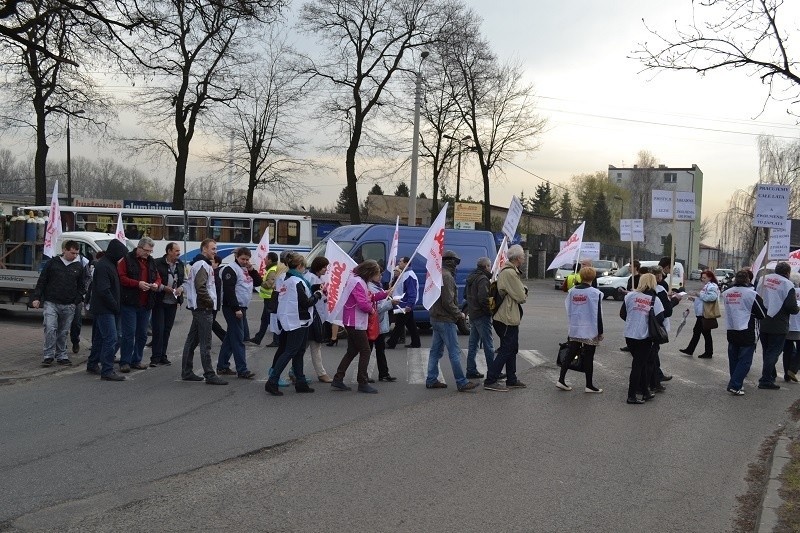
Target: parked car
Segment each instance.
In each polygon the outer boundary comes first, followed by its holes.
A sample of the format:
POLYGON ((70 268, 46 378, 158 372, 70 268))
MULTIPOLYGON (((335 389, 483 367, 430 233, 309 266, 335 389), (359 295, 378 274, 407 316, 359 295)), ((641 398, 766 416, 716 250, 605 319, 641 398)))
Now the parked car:
MULTIPOLYGON (((620 268, 612 275, 602 277, 597 279, 598 288, 603 294, 604 298, 612 297, 616 300, 622 300, 625 295, 619 289, 626 289, 628 281, 631 275, 630 264, 626 264, 620 268)), ((640 261, 641 266, 654 266, 658 265, 658 261, 640 261)))
POLYGON ((567 264, 559 267, 556 271, 554 277, 554 286, 555 290, 561 290, 563 283, 567 276, 574 272, 573 271, 574 265, 567 264))
POLYGON ((689 272, 689 279, 692 280, 700 280, 701 278, 702 270, 700 269, 696 269, 689 272))
MULTIPOLYGON (((592 266, 596 269, 598 278, 605 276, 611 275, 618 270, 618 263, 610 260, 592 260, 592 266)), ((554 290, 561 290, 566 277, 573 272, 574 265, 567 264, 558 268, 554 276, 554 290)))

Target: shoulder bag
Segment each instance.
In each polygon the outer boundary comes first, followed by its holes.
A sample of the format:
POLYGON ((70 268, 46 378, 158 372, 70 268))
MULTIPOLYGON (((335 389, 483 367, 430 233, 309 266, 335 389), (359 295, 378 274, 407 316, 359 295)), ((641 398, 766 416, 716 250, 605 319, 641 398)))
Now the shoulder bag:
POLYGON ((658 344, 663 344, 669 342, 669 336, 662 322, 659 321, 654 311, 654 305, 656 296, 653 296, 648 316, 648 325, 649 339, 658 344))

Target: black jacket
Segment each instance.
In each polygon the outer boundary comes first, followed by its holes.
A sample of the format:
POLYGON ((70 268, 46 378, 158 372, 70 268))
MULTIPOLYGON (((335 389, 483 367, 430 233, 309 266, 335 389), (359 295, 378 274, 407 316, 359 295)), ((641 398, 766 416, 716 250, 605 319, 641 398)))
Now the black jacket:
POLYGON ((47 261, 40 275, 35 288, 31 297, 31 301, 38 300, 42 303, 46 301, 58 304, 76 304, 81 302, 86 289, 85 268, 79 258, 66 266, 60 256, 56 256, 47 261))
MULTIPOLYGON (((166 260, 166 255, 155 260, 155 265, 161 279, 163 286, 167 285, 169 277, 169 266, 166 260)), ((185 283, 185 266, 182 261, 178 260, 176 264, 176 283, 173 289, 180 287, 185 283)), ((155 296, 155 304, 161 304, 165 295, 165 291, 158 291, 155 296)), ((179 304, 183 304, 183 294, 177 298, 179 304)))
POLYGON ((93 275, 90 308, 92 315, 104 314, 119 314, 120 308, 120 283, 117 268, 117 264, 127 251, 126 245, 114 238, 109 245, 103 257, 96 261, 93 275))
POLYGON ((467 312, 471 320, 472 319, 491 315, 489 307, 488 297, 491 274, 484 269, 478 268, 470 274, 466 280, 465 291, 467 306, 467 312))
MULTIPOLYGON (((736 330, 727 330, 727 338, 728 342, 737 346, 751 346, 756 344, 755 323, 756 318, 760 320, 766 318, 766 310, 762 298, 757 293, 751 311, 751 315, 749 320, 747 329, 738 331, 736 330)), ((753 287, 749 283, 745 285, 733 285, 738 286, 753 287)))
MULTIPOLYGON (((121 287, 121 294, 122 304, 137 307, 141 307, 140 298, 141 291, 139 288, 121 287)), ((136 256, 136 251, 135 249, 124 255, 128 277, 136 280, 140 280, 140 266, 136 256)), ((158 272, 155 265, 155 260, 151 257, 147 257, 147 264, 148 272, 147 283, 154 283, 158 276, 158 272)), ((148 291, 146 309, 152 309, 155 302, 155 293, 152 291, 148 291)))
MULTIPOLYGON (((246 309, 248 306, 240 306, 236 294, 236 285, 238 276, 233 268, 230 268, 226 267, 220 267, 221 272, 222 284, 224 288, 222 305, 231 308, 235 311, 246 309)), ((248 272, 253 281, 254 287, 259 287, 263 281, 257 270, 251 268, 248 272)))

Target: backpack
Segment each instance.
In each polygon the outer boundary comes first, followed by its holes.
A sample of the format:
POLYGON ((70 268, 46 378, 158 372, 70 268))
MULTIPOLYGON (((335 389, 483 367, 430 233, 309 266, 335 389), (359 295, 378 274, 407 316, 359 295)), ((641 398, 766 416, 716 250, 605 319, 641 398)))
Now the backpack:
POLYGON ((496 314, 503 302, 506 296, 505 294, 500 291, 497 285, 497 280, 493 280, 490 284, 488 292, 489 307, 492 317, 496 314))

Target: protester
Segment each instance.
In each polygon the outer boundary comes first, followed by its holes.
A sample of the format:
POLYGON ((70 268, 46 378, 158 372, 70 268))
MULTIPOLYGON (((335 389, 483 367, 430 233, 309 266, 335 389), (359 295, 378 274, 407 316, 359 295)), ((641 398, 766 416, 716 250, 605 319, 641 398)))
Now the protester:
POLYGON ((371 351, 367 334, 369 316, 377 312, 373 303, 375 299, 383 299, 387 296, 386 292, 371 293, 367 287, 368 280, 380 284, 381 270, 377 262, 373 260, 366 260, 355 267, 340 297, 345 299, 342 320, 347 333, 347 350, 339 365, 336 373, 331 384, 332 390, 345 391, 352 389, 343 382, 348 367, 357 354, 359 356, 357 373, 358 391, 364 393, 377 393, 378 391, 368 383, 368 366, 371 351))
MULTIPOLYGON (((626 289, 618 288, 619 293, 626 294, 634 289, 638 284, 639 279, 641 274, 648 272, 645 266, 645 270, 640 273, 641 264, 639 260, 634 260, 632 264, 631 273, 629 277, 627 282, 626 289)), ((631 352, 627 346, 620 347, 620 351, 625 352, 631 352)))
POLYGON ((796 293, 793 283, 788 279, 792 270, 787 262, 778 262, 773 273, 764 276, 759 284, 758 293, 763 299, 766 310, 766 316, 761 320, 760 329, 760 338, 763 354, 762 376, 759 380, 758 389, 778 390, 780 386, 775 383, 777 377, 776 366, 777 361, 783 349, 789 328, 789 315, 795 315, 800 311, 796 297, 796 293))
POLYGON ((567 384, 565 378, 570 365, 566 362, 571 361, 580 351, 582 363, 582 369, 585 374, 585 393, 602 393, 603 389, 595 386, 593 382, 593 362, 596 348, 603 339, 602 305, 603 293, 590 285, 596 277, 596 270, 592 267, 583 266, 579 272, 581 281, 570 290, 565 300, 569 329, 568 339, 569 349, 566 361, 562 364, 558 381, 556 385, 561 390, 569 391, 573 388, 567 384))
POLYGON ((388 365, 385 349, 386 349, 385 337, 389 330, 389 311, 391 311, 399 300, 394 300, 388 297, 381 299, 377 298, 377 295, 383 292, 381 285, 372 281, 368 282, 368 288, 375 298, 377 312, 379 323, 379 331, 376 339, 370 341, 370 349, 375 351, 378 370, 379 381, 386 382, 393 382, 398 379, 390 375, 388 365))
MULTIPOLYGON (((277 304, 283 283, 285 279, 288 268, 288 262, 295 253, 284 250, 279 257, 279 264, 276 272, 272 298, 275 304, 274 308, 276 312, 270 314, 270 330, 273 334, 278 336, 278 345, 268 372, 268 377, 273 376, 274 368, 286 347, 286 336, 280 326, 277 315, 277 304)), ((286 379, 279 376, 278 384, 282 387, 287 387, 291 383, 286 379)))
POLYGON ((484 382, 484 389, 495 391, 506 391, 510 388, 523 388, 527 386, 516 377, 516 360, 518 349, 519 326, 523 315, 522 304, 527 301, 528 289, 522 282, 519 269, 525 259, 525 253, 520 245, 513 245, 508 250, 508 260, 499 274, 497 280, 497 288, 503 299, 493 318, 493 327, 499 337, 500 343, 491 366, 487 369, 487 376, 484 382), (505 366, 507 376, 505 385, 498 381, 505 366))
POLYGON ((239 247, 234 252, 234 260, 221 269, 220 275, 222 282, 222 310, 227 326, 226 335, 221 347, 217 363, 217 373, 221 375, 235 375, 242 379, 252 379, 256 374, 247 368, 246 353, 244 344, 245 332, 246 311, 251 299, 254 285, 261 285, 262 279, 251 263, 251 251, 246 247, 239 247), (236 370, 230 369, 230 360, 232 354, 234 359, 236 370))
POLYGON ((151 254, 154 248, 154 241, 149 237, 142 237, 134 250, 126 254, 117 264, 121 287, 121 323, 120 372, 127 373, 132 369, 144 370, 148 367, 142 363, 144 349, 147 342, 147 333, 151 311, 155 302, 155 294, 160 291, 162 282, 151 254))
POLYGON ((466 304, 470 327, 470 334, 468 344, 466 375, 467 379, 481 379, 485 377, 477 368, 476 358, 479 341, 482 345, 487 368, 491 365, 494 358, 493 335, 491 322, 492 318, 489 306, 489 289, 491 278, 491 260, 487 257, 482 257, 477 260, 476 269, 467 278, 464 292, 466 297, 466 304))
MULTIPOLYGON (((647 372, 649 388, 655 392, 663 392, 667 389, 661 382, 672 378, 663 373, 661 366, 660 353, 660 343, 653 343, 653 349, 648 360, 647 372)), ((658 297, 661 302, 664 309, 664 328, 669 335, 671 328, 671 323, 670 318, 673 312, 673 302, 670 297, 668 285, 665 280, 663 267, 658 265, 650 269, 657 279, 656 292, 658 297)))
POLYGON ((80 350, 80 341, 83 322, 83 309, 89 305, 87 298, 92 277, 93 266, 91 261, 86 257, 79 253, 78 257, 84 269, 84 295, 82 299, 75 304, 75 311, 71 322, 69 334, 72 346, 72 353, 77 354, 80 350))
POLYGON ((447 249, 442 256, 442 285, 439 297, 433 304, 429 310, 433 336, 429 353, 426 381, 426 387, 430 389, 447 388, 446 384, 438 380, 439 374, 439 362, 446 348, 459 393, 473 390, 477 385, 466 378, 461 367, 461 352, 458 342, 458 320, 464 316, 457 303, 457 289, 455 279, 455 272, 461 258, 453 251, 447 249))
MULTIPOLYGON (((258 292, 264 303, 261 316, 259 329, 255 336, 249 341, 259 346, 269 329, 270 321, 270 310, 267 302, 271 299, 274 287, 279 258, 275 252, 268 252, 265 264, 265 270, 262 282, 258 289, 258 292)), ((273 341, 265 347, 278 347, 278 339, 277 335, 273 334, 273 341)))
POLYGON ((117 264, 125 255, 127 251, 126 245, 116 239, 112 239, 103 255, 94 265, 93 276, 89 305, 93 319, 92 336, 92 345, 87 362, 86 371, 91 374, 100 374, 102 380, 113 381, 125 381, 125 376, 114 373, 114 356, 119 346, 118 325, 120 319, 121 299, 121 290, 117 264))
POLYGON ((183 285, 186 297, 187 307, 192 312, 192 321, 188 335, 183 348, 181 378, 186 381, 204 381, 211 385, 228 385, 226 381, 216 375, 211 359, 211 340, 215 310, 217 309, 219 296, 216 279, 211 264, 216 255, 217 243, 211 239, 206 239, 201 242, 201 254, 194 259, 188 277, 183 285), (200 351, 200 357, 203 370, 203 377, 196 375, 193 371, 194 350, 199 345, 200 351))
POLYGON ((387 348, 393 349, 407 330, 411 339, 410 344, 405 345, 406 348, 421 348, 421 343, 414 314, 414 308, 418 300, 419 284, 417 277, 410 265, 410 257, 403 257, 399 259, 397 267, 405 270, 395 285, 394 295, 403 295, 398 306, 404 313, 395 315, 395 324, 392 333, 386 343, 387 348))
POLYGON ((329 264, 329 260, 323 256, 318 256, 312 262, 304 275, 311 286, 312 292, 320 291, 324 296, 315 303, 315 311, 312 323, 309 329, 308 345, 311 353, 311 361, 313 365, 319 381, 323 383, 331 383, 332 379, 327 373, 324 367, 322 359, 322 344, 324 341, 324 324, 328 319, 328 314, 326 292, 323 288, 323 284, 322 277, 326 274, 329 264))
POLYGON ((690 356, 693 354, 702 334, 705 344, 705 351, 697 357, 706 359, 713 357, 713 342, 711 334, 711 330, 704 327, 704 303, 716 302, 719 297, 719 289, 717 280, 715 275, 711 270, 706 270, 701 273, 701 282, 705 284, 700 291, 689 293, 690 300, 694 302, 694 310, 696 317, 696 321, 693 330, 693 334, 688 346, 684 349, 678 351, 690 356))
POLYGON ((182 249, 176 242, 171 242, 166 245, 166 254, 155 261, 159 276, 164 282, 156 295, 151 319, 152 333, 152 349, 150 363, 150 367, 155 367, 159 365, 172 365, 167 356, 170 336, 174 324, 178 306, 183 304, 183 286, 185 279, 185 265, 179 258, 182 249))
POLYGON ((726 390, 735 396, 741 396, 745 394, 743 383, 751 367, 753 356, 756 346, 755 319, 764 319, 765 313, 763 302, 751 284, 746 271, 738 271, 734 278, 734 285, 727 290, 723 292, 721 296, 725 306, 725 319, 727 332, 730 379, 726 390))
POLYGON ((62 254, 48 260, 39 276, 31 298, 31 307, 37 309, 43 307, 44 341, 42 366, 50 366, 54 361, 62 365, 73 365, 66 352, 67 337, 75 314, 75 306, 82 300, 86 289, 85 270, 78 256, 78 243, 72 240, 66 240, 62 246, 62 254))
MULTIPOLYGON (((215 307, 213 311, 213 315, 212 332, 220 341, 224 341, 226 333, 225 329, 221 326, 217 320, 217 316, 221 300, 221 293, 222 285, 219 271, 222 263, 222 259, 219 255, 214 254, 211 264, 213 273, 217 298, 215 307)), ((193 261, 202 260, 206 260, 202 254, 198 254, 193 261)))
MULTIPOLYGON (((798 383, 798 373, 800 370, 800 313, 789 316, 789 330, 787 334, 783 352, 784 381, 798 383)), ((798 288, 800 285, 800 273, 792 272, 790 278, 795 288, 795 296, 800 301, 800 292, 798 288)))
POLYGON ((627 404, 642 404, 646 401, 655 398, 655 394, 649 390, 646 372, 648 359, 653 349, 654 341, 650 338, 649 323, 649 311, 653 309, 656 320, 663 324, 664 314, 663 305, 656 292, 657 281, 655 276, 649 272, 640 276, 639 284, 636 290, 627 294, 620 312, 620 317, 625 321, 624 336, 633 358, 629 381, 627 404), (642 398, 637 397, 638 392, 642 392, 642 398))
POLYGON ((289 267, 280 290, 277 313, 282 332, 286 338, 284 350, 273 367, 273 371, 265 385, 265 391, 272 395, 279 396, 283 395, 279 388, 278 379, 290 360, 292 364, 292 370, 295 377, 295 390, 299 393, 313 393, 314 389, 309 386, 305 378, 303 366, 303 358, 306 348, 308 336, 308 329, 313 321, 315 305, 323 296, 320 290, 312 291, 310 282, 304 277, 305 265, 305 258, 300 254, 293 254, 287 259, 289 267))

